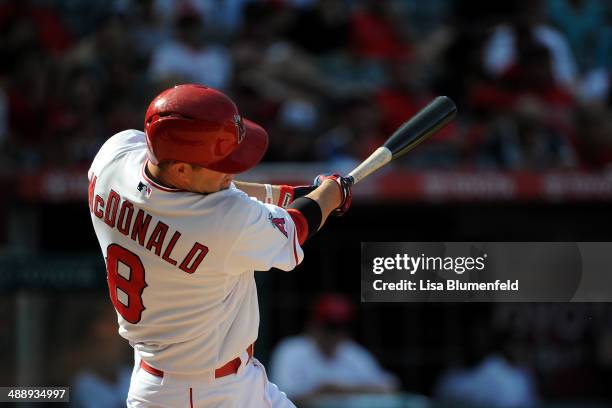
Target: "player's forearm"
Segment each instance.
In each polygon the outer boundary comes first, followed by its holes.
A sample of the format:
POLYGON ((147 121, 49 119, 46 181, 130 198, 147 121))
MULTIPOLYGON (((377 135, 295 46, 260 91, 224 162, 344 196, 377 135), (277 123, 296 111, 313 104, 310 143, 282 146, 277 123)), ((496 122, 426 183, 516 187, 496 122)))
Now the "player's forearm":
POLYGON ((317 202, 321 210, 321 222, 319 228, 324 224, 327 218, 333 210, 335 210, 340 205, 341 199, 341 193, 336 182, 329 180, 325 180, 321 186, 305 196, 317 202))
POLYGON ((235 182, 236 187, 240 189, 250 196, 254 197, 260 201, 286 208, 297 198, 302 197, 314 190, 317 186, 307 185, 296 186, 282 185, 275 185, 244 182, 235 182))
MULTIPOLYGON (((320 187, 315 189, 305 196, 317 201, 321 208, 322 218, 321 226, 331 212, 337 208, 341 199, 341 195, 337 184, 327 179, 320 187)), ((271 197, 266 190, 266 184, 237 181, 233 181, 237 188, 243 191, 249 196, 254 197, 260 201, 265 202, 267 196, 271 199, 273 204, 278 204, 281 196, 281 189, 286 186, 275 185, 271 185, 271 197)))
MULTIPOLYGON (((248 196, 253 197, 260 201, 265 202, 267 194, 265 184, 258 183, 254 183, 238 181, 234 181, 235 186, 239 189, 245 192, 248 196)), ((280 191, 281 187, 277 185, 271 185, 271 199, 274 204, 279 202, 280 195, 280 191)))
POLYGON ((323 226, 330 213, 338 208, 342 205, 345 198, 340 186, 337 181, 331 179, 327 179, 318 187, 309 193, 293 202, 287 210, 293 219, 297 231, 300 244, 313 235, 323 226))

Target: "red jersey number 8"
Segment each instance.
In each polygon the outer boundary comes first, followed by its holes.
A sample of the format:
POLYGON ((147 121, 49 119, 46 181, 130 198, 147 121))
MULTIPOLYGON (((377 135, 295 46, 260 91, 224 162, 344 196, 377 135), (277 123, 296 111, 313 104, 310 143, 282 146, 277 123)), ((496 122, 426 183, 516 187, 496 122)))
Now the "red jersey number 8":
POLYGON ((106 261, 107 269, 107 278, 110 296, 113 304, 117 311, 124 319, 130 323, 135 324, 140 321, 142 313, 145 308, 142 302, 142 294, 144 289, 147 285, 145 281, 145 272, 144 267, 139 257, 134 253, 116 244, 112 244, 107 247, 107 257, 106 261))

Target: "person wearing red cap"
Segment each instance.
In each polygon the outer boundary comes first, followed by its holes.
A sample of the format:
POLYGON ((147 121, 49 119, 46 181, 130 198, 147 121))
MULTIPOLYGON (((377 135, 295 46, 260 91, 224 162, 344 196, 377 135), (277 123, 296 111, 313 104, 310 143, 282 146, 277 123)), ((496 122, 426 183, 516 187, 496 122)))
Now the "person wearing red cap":
POLYGON ((315 405, 324 398, 376 393, 388 393, 394 391, 397 385, 396 378, 382 369, 370 352, 349 338, 349 328, 354 318, 354 307, 346 297, 336 294, 324 294, 313 305, 307 331, 304 335, 290 337, 281 341, 273 353, 271 360, 271 376, 274 382, 279 385, 298 406, 315 405))
POLYGON ((235 104, 220 91, 196 84, 185 84, 165 90, 150 103, 145 116, 144 131, 126 130, 110 138, 98 152, 89 171, 89 207, 94 228, 106 263, 109 294, 117 313, 120 335, 129 341, 135 352, 135 363, 127 403, 128 407, 294 407, 284 394, 268 380, 261 364, 253 357, 254 343, 258 334, 259 314, 254 272, 277 268, 288 271, 296 267, 304 257, 301 245, 321 227, 330 213, 343 214, 351 204, 351 185, 341 176, 318 176, 317 185, 298 188, 233 182, 234 176, 255 166, 264 155, 268 144, 267 132, 255 123, 241 117, 235 104))

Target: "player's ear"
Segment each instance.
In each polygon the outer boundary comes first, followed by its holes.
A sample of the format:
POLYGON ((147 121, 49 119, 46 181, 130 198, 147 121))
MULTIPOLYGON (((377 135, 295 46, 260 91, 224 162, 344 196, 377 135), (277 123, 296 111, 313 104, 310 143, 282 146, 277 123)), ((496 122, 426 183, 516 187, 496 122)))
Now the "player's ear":
POLYGON ((169 165, 168 169, 170 174, 174 181, 174 184, 182 188, 191 184, 192 174, 193 170, 189 164, 181 162, 174 162, 169 165))

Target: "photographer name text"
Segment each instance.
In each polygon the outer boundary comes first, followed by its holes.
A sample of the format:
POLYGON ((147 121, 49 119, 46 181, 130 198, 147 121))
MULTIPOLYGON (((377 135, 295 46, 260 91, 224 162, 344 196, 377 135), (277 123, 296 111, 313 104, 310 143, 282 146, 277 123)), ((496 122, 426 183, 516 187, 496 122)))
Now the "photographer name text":
POLYGON ((375 291, 519 291, 519 280, 507 280, 505 281, 497 280, 490 282, 464 282, 457 280, 447 280, 443 282, 421 279, 417 281, 402 280, 395 282, 386 282, 380 279, 373 281, 372 285, 375 291))

